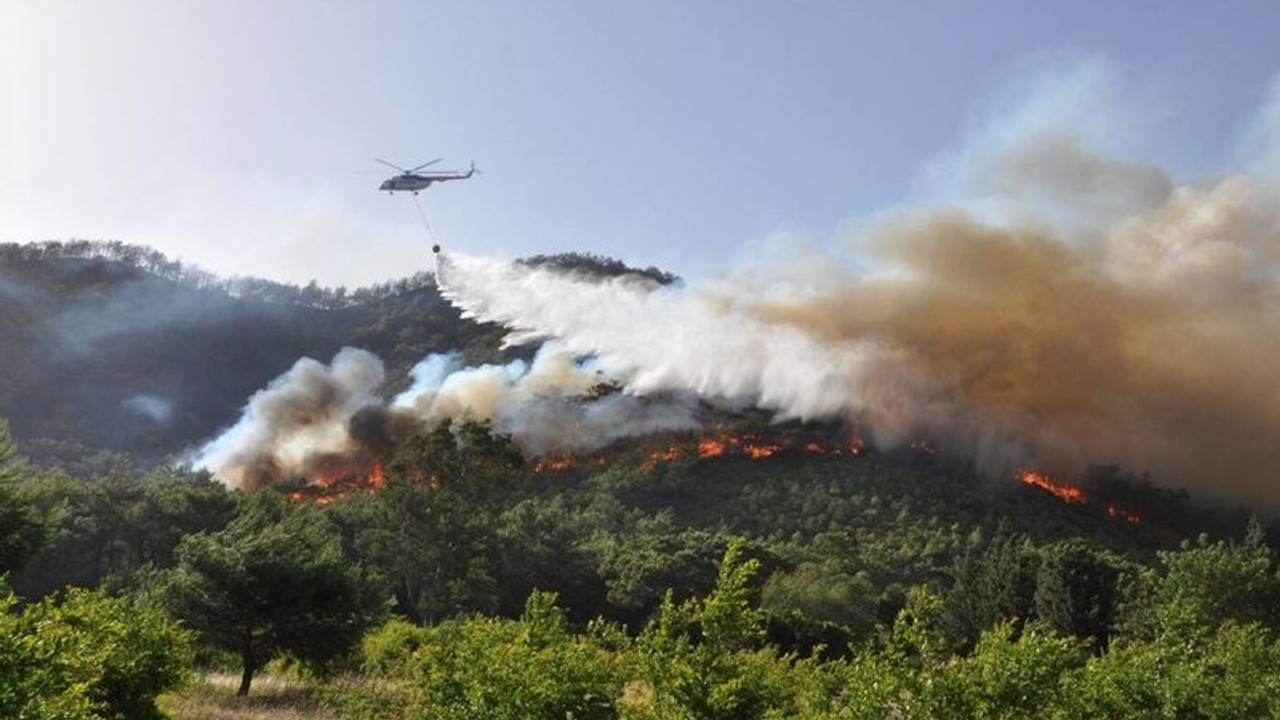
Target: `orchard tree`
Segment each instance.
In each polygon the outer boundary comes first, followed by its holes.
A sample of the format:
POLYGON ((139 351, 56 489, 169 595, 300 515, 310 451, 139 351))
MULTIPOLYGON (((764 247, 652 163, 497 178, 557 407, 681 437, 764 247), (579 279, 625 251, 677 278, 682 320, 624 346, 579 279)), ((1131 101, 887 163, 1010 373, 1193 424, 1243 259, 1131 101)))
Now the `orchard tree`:
POLYGON ((240 515, 222 531, 187 535, 177 549, 177 567, 168 573, 162 592, 167 607, 201 634, 205 641, 240 655, 244 667, 238 694, 248 695, 254 673, 275 656, 286 654, 320 669, 350 650, 366 630, 385 616, 386 604, 381 586, 344 558, 338 530, 316 506, 294 505, 273 492, 264 491, 246 499, 240 515))
POLYGON ((99 591, 73 589, 20 608, 12 594, 0 594, 0 717, 27 720, 93 720, 97 718, 127 718, 141 720, 163 717, 155 705, 156 697, 176 687, 189 675, 192 658, 191 635, 159 608, 127 598, 110 597, 99 591))

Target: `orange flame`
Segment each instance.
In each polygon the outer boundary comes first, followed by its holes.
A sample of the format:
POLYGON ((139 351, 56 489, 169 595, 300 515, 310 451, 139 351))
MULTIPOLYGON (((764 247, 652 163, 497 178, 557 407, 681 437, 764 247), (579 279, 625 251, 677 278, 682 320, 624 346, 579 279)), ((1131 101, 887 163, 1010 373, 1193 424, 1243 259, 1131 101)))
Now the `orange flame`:
POLYGON ((562 471, 570 468, 574 466, 573 458, 569 456, 563 456, 548 458, 541 460, 534 465, 534 472, 538 473, 562 471))
POLYGON ((1086 495, 1081 489, 1068 485, 1056 482, 1046 474, 1028 470, 1021 473, 1021 479, 1024 483, 1038 487, 1052 494, 1069 503, 1086 503, 1086 495))
MULTIPOLYGON (((1069 503, 1086 503, 1089 499, 1082 489, 1056 481, 1044 473, 1029 470, 1022 472, 1020 478, 1022 482, 1042 489, 1069 503)), ((1113 503, 1108 503, 1107 508, 1108 515, 1137 526, 1143 522, 1139 514, 1126 509, 1113 503)))
POLYGON ((705 438, 698 441, 698 457, 701 459, 707 459, 721 456, 725 454, 728 448, 727 444, 722 440, 715 438, 705 438))
POLYGON ((1130 524, 1137 525, 1141 524, 1142 520, 1139 515, 1113 504, 1109 504, 1107 509, 1110 516, 1122 519, 1130 524))
POLYGON ((331 468, 319 473, 309 481, 306 487, 288 494, 288 499, 296 501, 309 501, 322 505, 328 504, 353 492, 360 491, 374 492, 384 487, 386 480, 385 470, 381 459, 375 459, 366 471, 349 466, 336 469, 331 468))
MULTIPOLYGON (((720 429, 713 434, 702 436, 695 441, 679 440, 668 446, 651 450, 643 464, 644 469, 655 470, 659 465, 681 461, 690 457, 700 460, 708 460, 731 457, 743 457, 753 460, 767 459, 788 451, 838 456, 845 455, 859 456, 866 448, 856 435, 845 445, 833 444, 811 439, 802 445, 801 440, 784 436, 772 437, 765 433, 734 433, 720 429)), ((594 456, 579 456, 567 455, 546 457, 535 463, 532 469, 538 473, 568 470, 582 463, 593 462, 602 467, 610 462, 609 454, 598 454, 594 456)))

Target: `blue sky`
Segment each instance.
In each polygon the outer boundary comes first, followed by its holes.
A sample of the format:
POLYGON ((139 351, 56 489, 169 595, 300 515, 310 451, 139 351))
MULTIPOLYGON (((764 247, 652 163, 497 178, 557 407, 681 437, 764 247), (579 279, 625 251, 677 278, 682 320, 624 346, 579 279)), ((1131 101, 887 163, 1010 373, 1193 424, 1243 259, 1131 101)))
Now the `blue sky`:
POLYGON ((376 156, 412 165, 443 155, 442 168, 463 168, 471 158, 487 173, 469 182, 437 186, 419 197, 437 235, 450 248, 505 257, 583 249, 699 277, 729 266, 778 231, 802 231, 829 238, 843 221, 933 192, 928 172, 1038 87, 1084 63, 1102 67, 1134 128, 1119 150, 1161 161, 1183 176, 1222 172, 1280 69, 1280 4, 1267 2, 610 2, 118 2, 85 1, 0 4, 0 241, 91 236, 147 243, 219 272, 354 285, 427 269, 429 242, 410 197, 379 194, 376 156))

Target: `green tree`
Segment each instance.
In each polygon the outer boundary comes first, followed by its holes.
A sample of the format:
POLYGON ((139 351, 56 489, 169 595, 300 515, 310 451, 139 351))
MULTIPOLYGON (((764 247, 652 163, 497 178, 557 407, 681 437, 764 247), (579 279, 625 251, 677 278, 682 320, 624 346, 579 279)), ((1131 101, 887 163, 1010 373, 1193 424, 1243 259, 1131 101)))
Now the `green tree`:
POLYGON ((284 653, 320 669, 349 650, 365 630, 386 614, 381 588, 344 557, 338 530, 315 506, 294 505, 267 491, 248 498, 240 515, 224 531, 187 535, 177 549, 178 564, 165 580, 162 592, 166 605, 211 644, 240 655, 244 667, 238 694, 247 696, 255 672, 271 659, 284 653))
POLYGON ((1042 558, 1037 576, 1035 600, 1036 615, 1051 628, 1061 633, 1095 640, 1100 648, 1105 646, 1110 637, 1117 600, 1119 572, 1111 560, 1085 542, 1078 540, 1069 540, 1049 545, 1042 549, 1042 558))
POLYGON ((159 694, 180 685, 190 671, 193 655, 191 633, 183 629, 160 608, 150 604, 134 602, 128 597, 113 598, 99 592, 71 588, 62 598, 48 600, 28 611, 35 615, 36 624, 61 623, 83 633, 98 673, 88 690, 89 699, 99 706, 104 717, 150 718, 160 716, 154 704, 159 694))
POLYGON ((632 661, 635 675, 619 703, 622 717, 631 720, 747 720, 754 718, 797 716, 803 704, 802 691, 806 684, 798 680, 814 668, 812 661, 798 661, 764 646, 763 614, 751 604, 751 583, 760 566, 757 560, 743 558, 743 541, 732 540, 718 568, 716 588, 703 599, 693 598, 677 604, 669 591, 661 606, 636 642, 632 661))
POLYGON ((522 472, 523 458, 506 437, 492 434, 488 423, 464 422, 456 427, 447 421, 430 432, 410 439, 387 466, 387 485, 376 495, 337 504, 341 521, 350 527, 358 554, 394 582, 397 609, 416 621, 426 622, 472 611, 494 612, 499 608, 498 579, 499 514, 509 489, 522 472))
POLYGON ((567 507, 559 496, 547 501, 530 498, 517 503, 498 517, 497 537, 500 549, 498 578, 501 614, 509 616, 517 615, 534 589, 556 592, 560 602, 575 620, 584 622, 599 615, 606 607, 602 601, 605 594, 604 582, 596 573, 596 557, 590 546, 590 524, 586 516, 567 507))
POLYGON ((8 420, 0 418, 0 576, 19 569, 40 551, 47 541, 47 527, 38 513, 36 505, 20 485, 25 473, 25 460, 18 454, 16 446, 9 432, 8 420))
POLYGON ((16 489, 5 484, 0 484, 0 576, 21 568, 42 549, 47 540, 47 530, 35 508, 35 504, 16 489))
POLYGON ((88 695, 88 688, 94 676, 92 646, 87 637, 59 623, 36 624, 16 607, 16 600, 11 593, 0 595, 0 717, 27 720, 86 720, 93 717, 94 706, 88 695))
POLYGON ((971 647, 983 631, 1004 620, 1012 620, 1014 630, 1034 614, 1036 581, 1040 558, 1025 537, 1005 532, 1003 526, 989 544, 979 549, 971 549, 957 559, 952 571, 953 583, 946 593, 939 621, 944 630, 963 647, 971 647))
POLYGON ((11 435, 8 419, 0 418, 0 484, 15 482, 23 475, 26 465, 25 459, 19 454, 16 444, 11 435))
POLYGON ((599 574, 605 579, 608 601, 617 607, 635 611, 640 618, 655 609, 669 589, 676 593, 677 599, 710 592, 716 576, 716 561, 726 538, 705 530, 679 527, 670 511, 662 511, 648 517, 641 518, 623 532, 599 542, 599 574))
POLYGON ((1165 568, 1164 576, 1157 585, 1151 601, 1156 620, 1161 628, 1185 634, 1214 628, 1226 622, 1257 623, 1274 635, 1280 628, 1280 578, 1277 574, 1275 554, 1265 542, 1262 525, 1255 518, 1250 523, 1246 537, 1242 543, 1211 542, 1203 535, 1194 543, 1184 542, 1180 550, 1161 554, 1160 559, 1165 568))
POLYGON ((1074 638, 1057 636, 1035 622, 1019 632, 1011 621, 1005 621, 984 632, 970 655, 934 667, 932 682, 926 684, 931 717, 971 718, 975 720, 1019 720, 1041 716, 1063 701, 1060 679, 1064 673, 1083 665, 1087 656, 1083 642, 1074 638))
POLYGON ((630 642, 620 629, 596 622, 584 633, 572 633, 552 593, 532 593, 519 620, 478 617, 445 621, 429 627, 418 627, 395 619, 364 640, 364 669, 369 681, 339 696, 350 717, 383 720, 390 718, 452 718, 458 720, 522 720, 526 718, 587 718, 606 720, 616 717, 613 701, 621 694, 624 664, 618 652, 630 642))
POLYGON ((1165 720, 1169 718, 1240 720, 1280 717, 1280 643, 1267 638, 1257 624, 1239 625, 1229 622, 1203 632, 1192 643, 1174 635, 1165 635, 1152 642, 1117 643, 1106 654, 1090 659, 1087 665, 1063 676, 1060 711, 1046 716, 1068 720, 1076 718, 1113 718, 1119 720, 1165 720))
POLYGON ((144 476, 120 473, 84 480, 58 472, 47 472, 24 482, 23 491, 39 507, 39 514, 48 523, 50 539, 47 548, 14 577, 14 587, 26 596, 43 596, 68 585, 95 587, 107 581, 125 581, 143 565, 172 566, 176 547, 184 534, 222 529, 234 513, 235 502, 224 486, 205 475, 163 470, 144 476))

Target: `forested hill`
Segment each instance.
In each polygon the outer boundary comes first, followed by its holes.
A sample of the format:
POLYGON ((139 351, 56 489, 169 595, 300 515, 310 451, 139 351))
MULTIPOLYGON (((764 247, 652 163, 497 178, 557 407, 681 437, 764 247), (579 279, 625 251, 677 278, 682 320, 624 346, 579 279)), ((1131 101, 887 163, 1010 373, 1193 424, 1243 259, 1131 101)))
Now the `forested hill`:
MULTIPOLYGON (((31 459, 76 462, 102 449, 125 454, 144 465, 160 461, 232 423, 248 397, 306 355, 326 362, 344 345, 370 350, 386 362, 391 392, 406 381, 408 369, 430 353, 457 350, 468 364, 505 359, 498 349, 502 329, 465 320, 441 296, 429 271, 378 285, 355 289, 292 285, 251 277, 222 278, 172 259, 151 248, 114 241, 72 240, 0 245, 0 417, 10 418, 13 433, 31 459)), ((635 269, 613 260, 588 254, 568 253, 525 259, 525 263, 596 275, 634 273, 664 285, 678 278, 657 268, 635 269)))
POLYGON ((368 349, 384 359, 393 382, 428 352, 461 349, 465 357, 487 358, 495 349, 498 329, 464 321, 440 296, 428 272, 386 284, 353 290, 288 285, 255 278, 223 279, 172 260, 148 248, 116 242, 71 241, 0 245, 0 417, 10 417, 14 434, 33 458, 83 455, 85 449, 127 453, 142 463, 155 461, 207 437, 234 420, 245 399, 305 355, 327 361, 342 345, 368 349))

